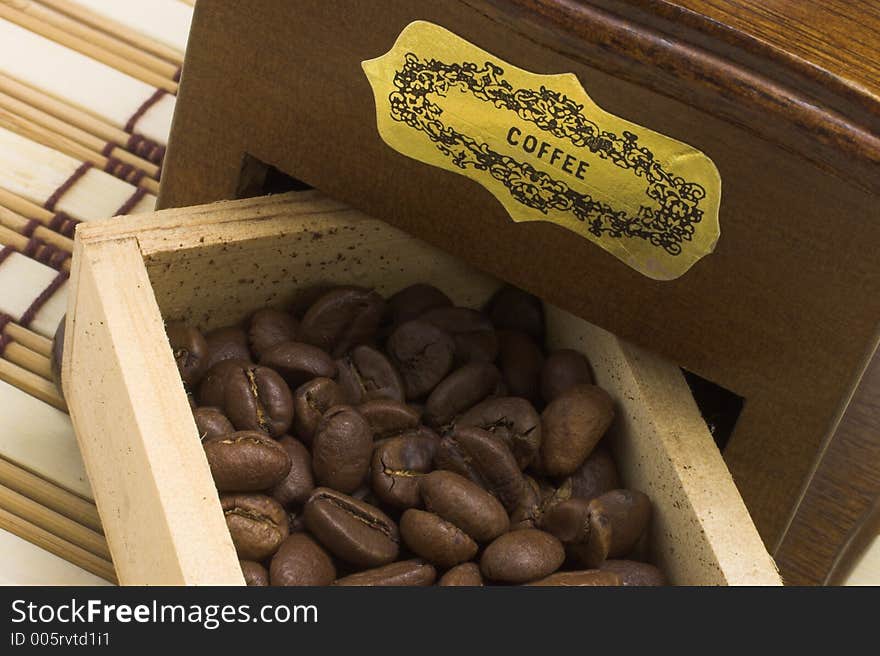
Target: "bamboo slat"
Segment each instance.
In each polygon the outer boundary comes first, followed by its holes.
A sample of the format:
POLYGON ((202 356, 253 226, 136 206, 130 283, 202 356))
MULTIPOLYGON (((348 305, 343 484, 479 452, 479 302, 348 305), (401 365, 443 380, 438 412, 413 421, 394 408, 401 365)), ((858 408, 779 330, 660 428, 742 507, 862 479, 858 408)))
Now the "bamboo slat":
POLYGON ((41 477, 5 459, 0 456, 0 485, 5 486, 62 515, 98 533, 103 533, 101 521, 94 503, 68 491, 41 477))
POLYGON ((0 405, 3 409, 2 431, 0 431, 0 457, 79 497, 92 501, 93 495, 69 415, 39 400, 8 383, 0 382, 0 405))
MULTIPOLYGON (((24 253, 29 243, 29 238, 7 227, 0 222, 0 245, 10 246, 20 253, 24 253)), ((70 257, 61 264, 62 270, 70 272, 70 257)), ((38 247, 37 255, 41 255, 46 247, 44 244, 38 247)), ((0 212, 1 217, 3 212, 0 212)))
POLYGON ((56 43, 93 59, 143 82, 172 93, 177 93, 177 83, 168 77, 160 74, 96 44, 69 32, 29 12, 19 10, 8 4, 8 0, 2 0, 0 4, 0 17, 56 43))
POLYGON ((40 0, 41 3, 108 34, 114 35, 130 44, 179 66, 183 61, 183 52, 160 43, 125 24, 116 21, 71 0, 40 0))
POLYGON ((5 586, 110 586, 110 582, 6 530, 0 530, 0 553, 3 553, 4 567, 0 569, 0 585, 5 586))
POLYGON ((9 322, 1 332, 13 340, 33 351, 42 355, 47 358, 51 358, 52 346, 52 340, 47 338, 19 325, 14 322, 9 322))
POLYGON ((54 383, 53 379, 50 359, 33 351, 22 345, 13 341, 7 344, 2 354, 2 358, 46 380, 54 383))
MULTIPOLYGON (((0 109, 4 109, 11 113, 70 139, 96 152, 103 152, 108 143, 114 144, 115 142, 105 140, 64 120, 55 117, 48 113, 43 111, 0 91, 0 109)), ((154 179, 158 179, 159 171, 158 166, 123 149, 117 145, 110 151, 109 155, 125 163, 133 166, 141 170, 154 179)), ((124 132, 120 138, 125 137, 124 132)))
MULTIPOLYGON (((123 130, 144 103, 155 96, 157 88, 105 64, 57 43, 0 17, 0 72, 89 113, 123 130)), ((174 105, 174 96, 166 93, 138 120, 134 130, 148 138, 164 144, 170 130, 170 123, 174 105)))
POLYGON ((0 485, 0 508, 16 515, 47 531, 84 549, 89 552, 107 560, 111 559, 110 553, 103 535, 72 520, 5 486, 0 485))
POLYGON ((8 531, 110 582, 116 582, 116 576, 111 562, 94 554, 87 550, 60 537, 41 527, 6 510, 0 509, 0 529, 8 531))
POLYGON ((67 281, 58 279, 65 274, 17 252, 12 251, 0 265, 0 288, 4 292, 0 296, 0 312, 10 316, 14 322, 20 323, 22 318, 40 294, 51 287, 56 289, 55 293, 48 296, 28 324, 24 324, 28 329, 50 339, 54 336, 59 324, 67 310, 67 281))
POLYGON ((58 409, 67 412, 67 406, 54 384, 46 379, 4 359, 0 359, 0 380, 8 383, 44 402, 48 403, 58 409))
MULTIPOLYGON (((73 244, 73 240, 41 225, 37 225, 33 232, 33 236, 65 252, 72 253, 73 244)), ((7 208, 0 204, 0 226, 7 228, 21 235, 25 236, 24 231, 28 229, 29 219, 7 208)))
POLYGON ((175 0, 151 0, 147 2, 121 2, 117 0, 75 0, 75 4, 113 21, 124 25, 154 42, 172 49, 181 56, 185 52, 192 16, 192 8, 175 0))
MULTIPOLYGON (((109 160, 106 156, 78 143, 73 140, 12 113, 0 107, 0 126, 47 147, 70 156, 82 162, 89 162, 102 170, 106 170, 109 160)), ((137 182, 137 186, 141 187, 154 194, 158 194, 159 184, 155 179, 144 176, 137 182)))
MULTIPOLYGON (((38 143, 0 126, 0 187, 29 200, 33 203, 41 205, 79 168, 82 162, 75 158, 38 143)), ((79 220, 87 220, 114 216, 136 191, 134 186, 93 167, 59 199, 55 211, 62 211, 79 220)), ((148 192, 131 212, 152 210, 155 206, 156 195, 148 192)))
POLYGON ((173 81, 178 70, 178 66, 128 43, 111 33, 105 32, 93 27, 82 21, 50 8, 43 3, 31 0, 3 0, 19 11, 60 30, 65 34, 72 35, 152 71, 166 79, 173 81))

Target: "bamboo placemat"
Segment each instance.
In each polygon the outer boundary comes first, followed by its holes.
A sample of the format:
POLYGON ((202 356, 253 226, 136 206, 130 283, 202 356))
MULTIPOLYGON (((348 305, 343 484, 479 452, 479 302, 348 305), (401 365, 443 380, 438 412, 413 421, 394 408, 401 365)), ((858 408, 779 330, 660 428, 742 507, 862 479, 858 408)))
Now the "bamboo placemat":
POLYGON ((75 228, 78 222, 153 210, 194 3, 190 0, 0 0, 0 410, 0 548, 7 557, 0 571, 0 584, 103 584, 115 580, 87 477, 65 406, 51 378, 51 339, 67 305, 66 287, 75 228))

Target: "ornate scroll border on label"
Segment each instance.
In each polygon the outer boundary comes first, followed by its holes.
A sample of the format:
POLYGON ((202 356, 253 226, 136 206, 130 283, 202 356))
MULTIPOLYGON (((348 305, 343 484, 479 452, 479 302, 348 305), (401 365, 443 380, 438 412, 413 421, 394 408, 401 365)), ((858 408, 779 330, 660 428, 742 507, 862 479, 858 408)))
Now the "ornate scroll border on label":
POLYGON ((656 280, 672 280, 682 275, 699 259, 712 251, 719 237, 720 176, 712 160, 693 147, 605 112, 592 101, 574 74, 539 75, 514 67, 437 25, 417 20, 405 28, 388 54, 361 63, 375 94, 378 130, 385 143, 404 155, 473 178, 497 197, 514 221, 550 220, 590 240, 641 273, 656 280))

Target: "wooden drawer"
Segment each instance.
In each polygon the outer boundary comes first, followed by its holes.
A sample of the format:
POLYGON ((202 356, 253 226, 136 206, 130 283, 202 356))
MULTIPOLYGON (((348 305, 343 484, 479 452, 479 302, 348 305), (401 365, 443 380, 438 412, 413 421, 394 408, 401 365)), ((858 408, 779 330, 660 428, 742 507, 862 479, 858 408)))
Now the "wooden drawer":
MULTIPOLYGON (((163 318, 185 319, 207 329, 237 321, 264 304, 288 304, 298 289, 323 281, 371 285, 384 294, 416 281, 432 281, 461 304, 480 304, 492 293, 498 281, 386 224, 311 191, 159 212, 153 215, 84 224, 77 232, 64 361, 65 393, 120 581, 125 584, 241 584, 243 580, 189 407, 164 331, 163 318)), ((780 584, 777 573, 677 367, 557 308, 547 307, 550 346, 569 346, 584 351, 593 363, 598 383, 610 392, 619 406, 612 441, 626 485, 648 492, 657 508, 651 536, 653 557, 678 584, 780 584)))

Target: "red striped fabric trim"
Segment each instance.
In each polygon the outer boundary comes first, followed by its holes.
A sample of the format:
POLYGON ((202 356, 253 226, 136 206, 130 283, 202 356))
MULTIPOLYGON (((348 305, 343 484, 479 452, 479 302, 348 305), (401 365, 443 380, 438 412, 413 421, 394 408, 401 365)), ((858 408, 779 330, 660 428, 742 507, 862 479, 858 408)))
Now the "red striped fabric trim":
POLYGON ((140 169, 130 164, 128 164, 114 157, 109 157, 106 165, 104 171, 133 185, 137 185, 146 174, 140 169))
POLYGON ((0 247, 0 264, 2 264, 8 256, 12 254, 15 250, 9 246, 4 245, 0 247))
POLYGON ((114 216, 125 215, 129 213, 140 201, 146 194, 146 190, 142 188, 138 188, 124 204, 115 212, 114 216))
POLYGON ((133 133, 125 145, 125 149, 133 154, 161 167, 165 155, 166 147, 137 133, 133 133))
POLYGON ((22 230, 22 234, 27 237, 31 237, 34 233, 34 231, 42 224, 36 219, 29 219, 22 230))
POLYGON ((165 96, 168 92, 162 89, 157 89, 137 110, 131 117, 126 124, 124 130, 128 133, 133 133, 137 123, 150 108, 158 102, 161 98, 165 96))
POLYGON ((93 165, 89 162, 85 162, 80 165, 68 179, 44 202, 43 206, 50 211, 55 211, 55 206, 61 198, 93 165))
POLYGON ((80 221, 70 216, 64 212, 57 212, 50 221, 48 225, 49 228, 67 237, 72 238, 74 237, 76 227, 80 222, 80 221))

